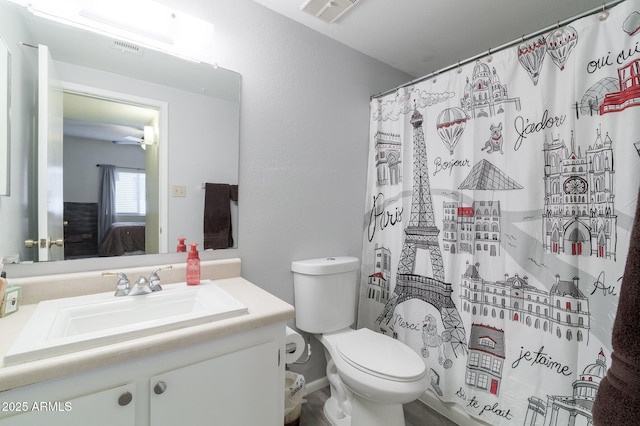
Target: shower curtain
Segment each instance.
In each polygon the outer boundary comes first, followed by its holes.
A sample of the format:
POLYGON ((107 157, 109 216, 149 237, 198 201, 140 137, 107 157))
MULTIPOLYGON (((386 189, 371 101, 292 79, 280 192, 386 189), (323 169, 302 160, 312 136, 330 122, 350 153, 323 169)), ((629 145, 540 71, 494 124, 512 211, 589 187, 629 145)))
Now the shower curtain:
POLYGON ((371 100, 367 190, 358 317, 358 327, 367 327, 389 335, 411 346, 424 360, 430 383, 428 392, 477 420, 494 425, 592 425, 591 409, 599 384, 611 361, 611 337, 640 181, 640 0, 630 0, 613 7, 607 17, 600 13, 574 21, 463 66, 371 100))

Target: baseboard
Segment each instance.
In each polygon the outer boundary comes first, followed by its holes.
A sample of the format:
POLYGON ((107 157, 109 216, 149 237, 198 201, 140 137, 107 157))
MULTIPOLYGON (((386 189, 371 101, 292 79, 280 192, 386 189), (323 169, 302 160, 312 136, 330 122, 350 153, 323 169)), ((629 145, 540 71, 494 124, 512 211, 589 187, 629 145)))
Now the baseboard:
POLYGON ((305 383, 305 390, 306 394, 309 394, 317 390, 319 390, 329 386, 329 382, 326 376, 308 383, 305 383))

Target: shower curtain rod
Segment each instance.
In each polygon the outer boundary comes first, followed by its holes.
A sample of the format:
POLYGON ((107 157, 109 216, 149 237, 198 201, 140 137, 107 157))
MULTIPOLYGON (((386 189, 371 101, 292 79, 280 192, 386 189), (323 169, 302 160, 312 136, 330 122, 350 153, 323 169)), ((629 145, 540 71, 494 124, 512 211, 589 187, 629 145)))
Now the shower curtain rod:
POLYGON ((626 0, 614 0, 601 6, 582 13, 570 18, 560 21, 555 24, 521 37, 510 42, 504 44, 494 49, 490 49, 487 51, 429 74, 418 78, 389 90, 371 96, 371 100, 385 96, 398 90, 429 79, 433 77, 451 70, 473 62, 483 57, 496 53, 523 42, 524 40, 536 37, 552 30, 568 24, 576 20, 606 10, 626 0))

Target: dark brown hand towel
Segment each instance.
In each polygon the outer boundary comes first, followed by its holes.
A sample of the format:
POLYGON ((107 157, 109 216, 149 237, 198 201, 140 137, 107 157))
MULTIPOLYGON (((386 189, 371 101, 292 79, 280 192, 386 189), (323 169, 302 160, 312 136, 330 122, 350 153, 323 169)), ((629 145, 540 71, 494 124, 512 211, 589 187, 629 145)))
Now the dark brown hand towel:
POLYGON ((219 249, 233 247, 231 212, 230 201, 238 201, 238 186, 236 185, 207 183, 205 189, 204 224, 204 249, 219 249))
POLYGON ((599 386, 592 412, 594 426, 605 426, 640 425, 640 419, 640 209, 639 194, 631 236, 630 245, 621 287, 618 306, 612 334, 612 345, 613 351, 611 365, 599 386))

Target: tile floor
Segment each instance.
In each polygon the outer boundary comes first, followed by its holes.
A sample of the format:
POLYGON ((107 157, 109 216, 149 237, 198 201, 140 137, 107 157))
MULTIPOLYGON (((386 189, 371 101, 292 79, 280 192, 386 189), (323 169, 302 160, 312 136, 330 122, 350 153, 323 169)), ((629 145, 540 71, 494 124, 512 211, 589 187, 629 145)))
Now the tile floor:
MULTIPOLYGON (((419 401, 415 401, 404 405, 404 409, 406 426, 458 426, 457 424, 446 418, 419 401)), ((330 387, 325 387, 306 396, 307 402, 302 405, 302 413, 300 419, 300 426, 331 426, 322 413, 322 409, 324 402, 330 395, 330 387)))

